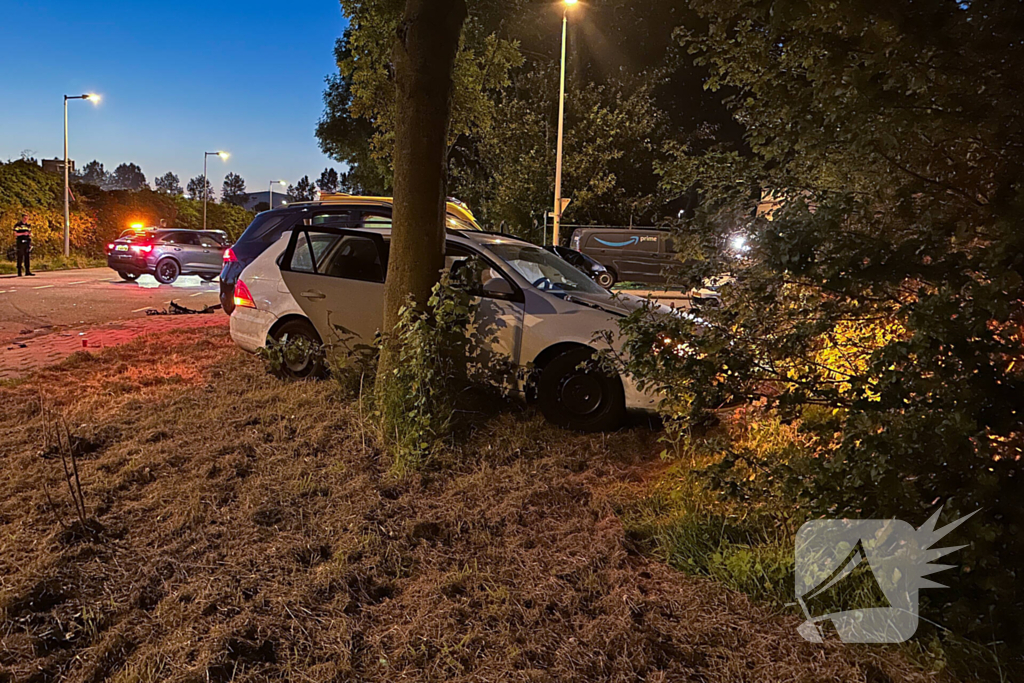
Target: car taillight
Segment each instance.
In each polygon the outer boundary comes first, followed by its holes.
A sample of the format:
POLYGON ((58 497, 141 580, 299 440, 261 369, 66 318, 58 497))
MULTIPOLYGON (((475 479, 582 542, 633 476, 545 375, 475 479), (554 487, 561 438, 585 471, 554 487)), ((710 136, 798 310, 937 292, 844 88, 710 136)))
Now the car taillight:
POLYGON ((235 287, 233 297, 234 303, 236 307, 243 307, 256 308, 254 300, 248 288, 242 280, 238 280, 235 287))
POLYGON ((112 243, 108 243, 107 246, 107 252, 109 253, 113 251, 115 247, 116 246, 112 243))
POLYGON ((223 256, 223 261, 225 264, 231 262, 237 262, 238 260, 231 247, 225 249, 223 256))
POLYGON ((130 249, 139 253, 149 253, 153 250, 153 245, 131 245, 130 249))

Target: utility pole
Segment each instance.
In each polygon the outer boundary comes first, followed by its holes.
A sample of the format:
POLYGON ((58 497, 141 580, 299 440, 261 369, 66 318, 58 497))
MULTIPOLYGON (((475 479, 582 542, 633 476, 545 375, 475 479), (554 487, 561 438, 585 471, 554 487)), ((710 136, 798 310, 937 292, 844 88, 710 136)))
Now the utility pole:
POLYGON ((570 6, 577 4, 578 0, 564 0, 562 31, 559 104, 556 161, 554 210, 553 225, 553 245, 559 245, 561 216, 564 209, 561 191, 563 146, 564 118, 565 86, 567 22, 567 13, 570 6))
POLYGON ((70 193, 69 184, 69 164, 68 141, 68 101, 80 99, 93 101, 95 103, 99 101, 100 97, 94 94, 85 94, 77 96, 64 96, 64 247, 63 251, 65 258, 70 257, 70 231, 69 208, 69 197, 70 193))

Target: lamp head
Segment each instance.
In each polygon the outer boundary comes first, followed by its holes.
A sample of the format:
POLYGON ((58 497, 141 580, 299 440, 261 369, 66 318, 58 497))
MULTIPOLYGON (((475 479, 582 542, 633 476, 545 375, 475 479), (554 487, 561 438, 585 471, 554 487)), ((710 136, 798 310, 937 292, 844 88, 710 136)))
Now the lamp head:
POLYGON ((219 157, 225 160, 229 158, 230 154, 224 151, 218 151, 217 154, 219 157))
POLYGON ((100 95, 94 93, 84 94, 83 98, 94 103, 94 104, 98 104, 101 99, 100 95))
POLYGON ((573 6, 577 4, 578 4, 579 0, 563 0, 563 3, 567 6, 573 6))

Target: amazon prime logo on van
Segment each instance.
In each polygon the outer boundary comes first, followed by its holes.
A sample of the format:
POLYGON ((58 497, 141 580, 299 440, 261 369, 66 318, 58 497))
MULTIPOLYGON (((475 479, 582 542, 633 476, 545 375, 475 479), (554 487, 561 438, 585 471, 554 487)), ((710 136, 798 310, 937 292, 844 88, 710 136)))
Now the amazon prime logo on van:
POLYGON ((638 244, 640 239, 638 236, 634 236, 624 241, 613 242, 605 240, 599 237, 593 238, 602 245, 614 247, 624 247, 636 244, 638 244))
POLYGON ((809 642, 823 642, 822 624, 830 620, 844 643, 902 643, 913 636, 918 626, 919 591, 924 588, 941 588, 946 587, 923 577, 955 566, 930 563, 965 546, 938 548, 931 547, 976 512, 935 530, 941 507, 918 530, 902 520, 816 520, 805 523, 799 530, 796 540, 796 597, 806 619, 797 630, 809 642))

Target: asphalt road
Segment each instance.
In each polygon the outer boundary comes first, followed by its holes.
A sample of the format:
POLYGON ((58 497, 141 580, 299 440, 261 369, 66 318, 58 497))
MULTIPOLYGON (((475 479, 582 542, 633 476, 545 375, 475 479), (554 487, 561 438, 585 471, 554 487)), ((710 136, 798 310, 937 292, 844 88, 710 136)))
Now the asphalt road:
POLYGON ((161 285, 152 276, 144 275, 135 282, 124 282, 108 267, 39 273, 34 277, 0 276, 0 344, 19 338, 33 337, 66 329, 144 317, 148 308, 165 309, 172 300, 181 305, 198 309, 219 304, 217 281, 206 283, 196 276, 182 276, 171 285, 161 285))

